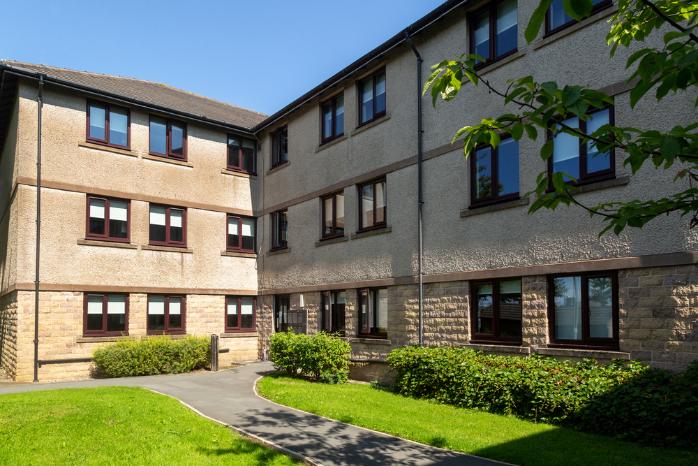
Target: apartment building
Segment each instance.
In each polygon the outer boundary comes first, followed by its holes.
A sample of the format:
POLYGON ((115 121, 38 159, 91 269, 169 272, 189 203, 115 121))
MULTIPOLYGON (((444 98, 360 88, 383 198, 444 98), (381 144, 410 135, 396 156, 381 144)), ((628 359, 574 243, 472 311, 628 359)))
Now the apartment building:
POLYGON ((14 62, 4 62, 0 95, 2 242, 1 362, 4 370, 18 380, 31 380, 34 362, 36 223, 40 216, 38 367, 40 380, 88 376, 92 350, 120 338, 152 334, 220 335, 226 363, 266 357, 270 334, 282 330, 338 332, 350 341, 357 368, 378 368, 391 348, 421 342, 427 345, 460 345, 497 353, 549 355, 566 358, 632 358, 675 370, 698 358, 697 267, 698 235, 679 216, 668 216, 637 230, 599 237, 601 222, 572 207, 528 215, 529 197, 538 173, 547 169, 579 174, 578 195, 585 203, 663 195, 675 188, 672 171, 645 170, 631 177, 621 154, 595 154, 568 135, 558 136, 549 166, 536 155, 544 141, 506 140, 495 150, 483 146, 466 160, 451 135, 460 127, 505 110, 501 101, 480 88, 466 87, 456 101, 432 107, 426 97, 419 106, 418 69, 426 76, 431 64, 470 50, 487 58, 480 71, 497 86, 524 75, 593 87, 614 95, 614 106, 596 110, 584 124, 589 132, 604 123, 661 128, 696 119, 690 99, 667 97, 659 105, 649 100, 630 110, 625 60, 632 51, 620 50, 611 60, 605 40, 606 20, 616 10, 611 2, 598 1, 593 16, 577 24, 565 15, 554 1, 541 37, 527 45, 522 32, 536 4, 534 0, 486 2, 449 1, 276 113, 265 116, 154 83, 14 62), (419 174, 421 170, 423 255, 419 258, 419 174), (422 123, 422 155, 417 127, 420 111, 422 123), (37 185, 41 185, 41 212, 37 212, 37 185), (37 153, 41 153, 41 180, 37 176, 37 153), (419 263, 424 281, 420 300, 419 263))

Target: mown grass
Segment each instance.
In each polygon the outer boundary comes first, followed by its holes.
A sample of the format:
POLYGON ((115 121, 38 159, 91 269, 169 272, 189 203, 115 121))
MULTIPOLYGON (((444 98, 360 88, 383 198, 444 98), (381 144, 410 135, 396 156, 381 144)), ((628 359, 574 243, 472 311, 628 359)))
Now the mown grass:
POLYGON ((103 464, 116 465, 165 464, 209 465, 289 465, 295 463, 289 457, 245 439, 227 428, 199 416, 173 399, 138 388, 96 388, 45 391, 0 395, 0 464, 14 465, 103 464))
POLYGON ((259 394, 281 404, 327 417, 427 444, 521 465, 629 465, 698 465, 698 455, 694 452, 649 447, 541 423, 535 423, 508 416, 497 415, 475 410, 468 410, 427 401, 408 398, 364 384, 325 385, 286 377, 269 376, 259 380, 257 387, 259 394))

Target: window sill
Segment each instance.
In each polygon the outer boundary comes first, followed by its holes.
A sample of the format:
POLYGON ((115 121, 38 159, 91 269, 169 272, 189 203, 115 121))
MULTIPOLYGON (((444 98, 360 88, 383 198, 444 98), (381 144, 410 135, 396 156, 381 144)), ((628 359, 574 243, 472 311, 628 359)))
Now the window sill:
POLYGON ((266 174, 268 175, 274 173, 287 167, 290 166, 290 161, 289 161, 282 163, 273 167, 268 170, 266 174))
POLYGON ((225 332, 220 334, 220 338, 241 338, 258 337, 258 333, 255 331, 234 331, 236 332, 230 331, 225 332))
POLYGON ((102 240, 88 239, 78 239, 77 242, 78 245, 92 246, 103 247, 109 247, 127 249, 137 249, 139 246, 128 243, 123 242, 102 240))
POLYGON ((266 255, 269 256, 277 255, 281 254, 285 254, 290 252, 290 248, 288 247, 284 247, 286 248, 281 248, 269 250, 266 255))
POLYGON ((391 233, 393 229, 389 226, 384 226, 386 227, 381 227, 373 229, 369 229, 357 232, 352 234, 351 237, 352 240, 379 235, 391 233))
POLYGON ((316 149, 315 152, 316 153, 320 152, 328 148, 340 143, 348 138, 349 137, 345 134, 336 138, 320 144, 319 145, 316 149))
POLYGON ((381 123, 385 122, 391 118, 390 114, 385 114, 385 115, 377 118, 369 122, 363 124, 359 126, 352 131, 350 135, 354 136, 381 123))
POLYGON ((348 241, 350 237, 344 236, 337 236, 339 237, 334 237, 323 239, 317 241, 316 240, 315 247, 319 247, 332 244, 335 244, 348 241))
POLYGON ((158 332, 154 332, 148 331, 147 333, 147 337, 151 337, 155 336, 162 337, 168 337, 171 339, 182 339, 187 338, 187 336, 186 331, 179 332, 173 333, 158 332))
POLYGON ((87 141, 85 142, 79 142, 78 145, 79 147, 91 149, 129 156, 133 157, 137 157, 137 154, 132 151, 132 150, 124 148, 119 148, 102 144, 95 143, 87 141))
POLYGON ((134 337, 129 337, 127 333, 126 335, 102 336, 97 335, 93 336, 85 336, 76 338, 76 343, 89 343, 112 342, 116 342, 118 341, 131 339, 134 337))
POLYGON ((221 169, 221 174, 239 177, 244 178, 250 178, 255 175, 251 173, 246 172, 227 169, 221 169))
POLYGON ((461 210, 460 217, 464 218, 483 214, 525 206, 529 205, 529 198, 524 198, 499 202, 478 206, 474 206, 461 210))
POLYGON ((237 251, 221 251, 221 256, 232 257, 254 258, 256 258, 258 254, 254 253, 237 251))
POLYGON ((144 154, 141 158, 148 160, 166 163, 172 164, 185 167, 192 168, 193 164, 187 161, 179 160, 171 158, 168 158, 164 156, 157 156, 148 154, 144 154))
POLYGON ((589 192, 628 185, 630 181, 630 176, 626 175, 624 176, 597 181, 591 181, 587 183, 577 185, 572 187, 569 191, 573 195, 586 193, 589 192))
POLYGON ((547 356, 565 357, 584 358, 591 358, 605 360, 619 359, 628 360, 630 359, 630 353, 619 351, 600 348, 598 349, 591 348, 587 349, 549 347, 547 348, 539 348, 535 350, 536 353, 547 356))
POLYGON ((493 71, 518 59, 522 57, 526 54, 526 49, 517 50, 506 55, 500 58, 490 62, 477 69, 479 75, 484 75, 493 71))
POLYGON ((479 351, 491 353, 514 354, 530 355, 531 351, 530 347, 525 347, 518 345, 514 345, 510 342, 495 343, 491 341, 484 341, 480 342, 472 340, 472 341, 464 346, 479 351))
POLYGON ((346 340, 350 343, 356 343, 371 344, 387 346, 393 345, 392 344, 391 340, 383 337, 347 337, 346 340))
POLYGON ((189 248, 183 247, 166 246, 152 245, 142 245, 141 248, 143 250, 155 251, 170 252, 192 254, 193 250, 189 248))
POLYGON ((596 13, 585 19, 579 22, 574 23, 552 32, 548 33, 532 45, 534 50, 537 50, 546 46, 577 31, 586 27, 593 23, 612 15, 617 12, 618 8, 617 5, 613 4, 600 10, 596 13))

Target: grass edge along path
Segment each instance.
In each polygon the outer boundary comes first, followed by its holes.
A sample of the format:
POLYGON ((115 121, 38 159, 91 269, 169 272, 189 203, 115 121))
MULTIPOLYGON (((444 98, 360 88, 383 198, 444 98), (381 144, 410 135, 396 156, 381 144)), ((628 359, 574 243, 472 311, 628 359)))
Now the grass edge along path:
POLYGON ((477 410, 470 410, 423 400, 409 398, 363 384, 326 385, 287 377, 268 376, 259 380, 256 387, 259 395, 277 403, 343 422, 371 429, 429 445, 521 465, 633 465, 698 465, 698 452, 650 447, 543 423, 536 423, 509 416, 499 415, 477 410))

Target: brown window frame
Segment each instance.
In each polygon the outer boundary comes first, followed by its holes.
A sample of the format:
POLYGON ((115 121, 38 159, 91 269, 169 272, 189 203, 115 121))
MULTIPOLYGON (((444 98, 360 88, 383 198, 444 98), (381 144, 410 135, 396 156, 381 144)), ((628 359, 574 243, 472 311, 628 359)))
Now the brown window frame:
POLYGON ((86 141, 97 144, 123 149, 130 150, 131 142, 131 135, 130 126, 131 122, 130 109, 126 107, 120 106, 92 100, 86 100, 86 141), (127 117, 127 144, 123 145, 112 143, 110 141, 110 111, 112 107, 126 111, 127 117), (104 108, 105 112, 105 138, 103 139, 94 138, 90 136, 90 132, 91 106, 100 107, 104 108))
POLYGON ((288 141, 288 125, 283 125, 275 130, 272 134, 271 169, 289 164, 288 141), (285 159, 281 161, 281 154, 280 150, 284 144, 286 148, 285 159), (282 145, 281 138, 285 136, 285 140, 282 145))
MULTIPOLYGON (((338 99, 344 97, 343 93, 340 93, 323 102, 320 106, 320 128, 321 144, 325 144, 341 137, 344 135, 344 125, 346 121, 343 122, 341 132, 338 132, 337 127, 337 107, 338 99), (331 122, 332 126, 331 131, 331 136, 325 138, 325 121, 324 117, 325 111, 328 107, 331 112, 331 122)), ((343 102, 341 106, 345 106, 343 102)))
MULTIPOLYGON (((551 29, 550 26, 550 6, 546 11, 544 23, 544 38, 555 34, 571 26, 580 22, 572 18, 567 22, 561 25, 551 29)), ((592 9, 589 16, 593 15, 604 9, 611 7, 613 4, 612 0, 605 0, 595 5, 592 5, 592 9)))
POLYGON ((358 223, 359 227, 358 232, 369 231, 379 229, 386 228, 387 224, 387 210, 388 206, 387 189, 387 182, 385 177, 381 177, 373 180, 358 184, 358 198, 359 214, 358 223), (385 196, 384 217, 382 222, 374 222, 373 225, 367 226, 363 226, 362 193, 364 186, 373 185, 373 218, 376 219, 377 199, 375 186, 380 183, 383 183, 384 196, 385 196))
MULTIPOLYGON (((344 190, 321 196, 321 240, 343 237, 345 235, 346 227, 346 222, 341 232, 338 231, 337 222, 337 196, 344 196, 344 190), (326 222, 325 201, 332 198, 332 224, 331 233, 326 233, 325 228, 326 222)), ((346 213, 345 215, 345 221, 346 219, 346 213)))
POLYGON ((255 253, 257 244, 257 218, 255 217, 243 216, 231 214, 226 214, 226 249, 227 251, 255 253), (251 220, 254 222, 253 241, 253 247, 249 249, 243 247, 243 241, 242 228, 243 220, 251 220), (228 243, 228 225, 230 219, 238 219, 238 235, 239 239, 237 247, 230 246, 228 243))
MULTIPOLYGON (((521 277, 509 277, 488 280, 486 279, 473 281, 470 285, 470 294, 471 304, 470 309, 471 331, 471 342, 478 343, 510 344, 519 345, 522 343, 522 336, 517 337, 502 337, 500 334, 500 283, 504 281, 518 280, 522 283, 521 277), (492 290, 493 309, 492 326, 493 330, 492 333, 477 333, 477 285, 492 284, 492 290)), ((522 310, 523 315, 523 289, 521 292, 522 310)), ((523 317, 522 315, 521 326, 521 330, 523 330, 523 317)))
MULTIPOLYGON (((372 288, 362 288, 357 290, 357 307, 358 321, 357 336, 364 338, 387 339, 387 327, 385 332, 370 331, 373 329, 377 328, 375 325, 377 321, 375 312, 373 315, 373 320, 370 324, 374 325, 373 327, 369 327, 368 333, 364 331, 364 324, 361 311, 365 292, 370 300, 372 295, 374 301, 373 305, 375 309, 379 294, 379 290, 386 290, 386 294, 388 289, 387 287, 376 287, 372 288)), ((386 314, 389 309, 385 309, 386 314)))
MULTIPOLYGON (((512 138, 508 135, 500 135, 501 140, 499 145, 495 148, 485 144, 478 145, 469 156, 470 160, 470 207, 475 208, 503 202, 511 201, 520 199, 520 191, 504 195, 499 195, 494 193, 494 187, 498 185, 499 177, 499 149, 501 142, 512 138), (477 162, 476 151, 489 147, 491 150, 492 194, 488 197, 478 198, 476 192, 476 178, 477 176, 476 169, 477 162)), ((519 153, 517 153, 517 161, 520 161, 519 153)), ((519 165, 516 170, 520 170, 519 165)), ((519 190, 520 188, 520 178, 519 180, 519 190)))
POLYGON ((357 85, 358 123, 357 128, 368 124, 380 118, 384 117, 387 113, 387 76, 385 68, 378 69, 370 75, 363 78, 358 81, 357 85), (373 114, 372 118, 362 122, 363 119, 362 91, 363 84, 370 80, 372 81, 372 100, 373 114), (377 78, 382 75, 383 75, 385 83, 385 108, 380 112, 376 112, 376 84, 377 78))
POLYGON ((547 280, 547 310, 549 326, 549 346, 563 348, 615 350, 619 350, 619 303, 618 276, 617 271, 597 271, 599 272, 565 273, 548 275, 547 280), (582 338, 578 340, 559 339, 555 337, 555 327, 554 278, 576 277, 581 277, 582 325, 582 338), (588 278, 611 278, 612 288, 612 338, 593 338, 589 337, 590 330, 589 321, 588 278))
MULTIPOLYGON (((573 186, 579 186, 616 178, 615 167, 616 163, 615 150, 613 146, 609 148, 610 169, 596 172, 590 175, 586 173, 587 159, 587 143, 581 137, 577 137, 579 145, 579 178, 575 181, 569 181, 568 183, 573 186)), ((597 112, 608 110, 609 116, 609 125, 615 126, 615 108, 613 104, 607 106, 587 111, 586 115, 590 115, 597 112)), ((549 190, 553 191, 552 181, 553 171, 554 149, 548 160, 548 164, 547 168, 549 184, 549 190)), ((554 120, 547 132, 547 141, 554 141, 554 136, 551 128, 559 122, 575 116, 571 114, 569 117, 561 118, 554 120)), ((579 130, 586 134, 586 121, 578 117, 579 121, 579 130)))
POLYGON ((149 119, 149 141, 148 154, 154 156, 168 158, 180 161, 187 161, 188 149, 188 129, 187 124, 181 121, 150 114, 149 119), (151 147, 150 138, 152 137, 151 124, 153 120, 159 120, 165 123, 166 127, 166 153, 152 152, 151 147), (172 135, 171 128, 173 124, 183 127, 183 135, 182 154, 177 154, 172 152, 172 135))
POLYGON ((281 209, 270 213, 271 227, 271 251, 283 250, 288 248, 288 209, 281 209), (275 216, 282 214, 280 213, 285 213, 286 220, 285 223, 286 238, 283 242, 280 237, 280 230, 275 229, 275 216))
MULTIPOLYGON (((476 64, 474 68, 478 69, 489 65, 505 58, 518 52, 518 37, 517 40, 517 46, 513 49, 501 55, 496 56, 496 36, 497 8, 504 0, 494 0, 482 7, 468 14, 469 46, 469 54, 475 54, 475 42, 474 38, 475 30, 475 19, 487 10, 489 23, 489 55, 491 56, 484 61, 476 64)), ((518 14, 518 0, 517 2, 517 16, 518 14)), ((519 26, 517 17, 517 31, 519 26)))
POLYGON ((338 334, 341 336, 345 336, 346 332, 346 302, 344 311, 342 313, 344 317, 341 321, 341 325, 337 325, 338 311, 331 306, 334 299, 335 304, 339 293, 345 293, 345 301, 346 299, 346 290, 332 290, 330 291, 324 291, 321 293, 320 322, 320 326, 321 330, 327 333, 338 334), (329 298, 329 316, 326 315, 325 311, 325 307, 328 303, 329 298), (327 317, 329 317, 329 324, 327 321, 327 317))
POLYGON ((177 247, 184 248, 187 246, 187 208, 175 206, 170 206, 161 204, 151 203, 148 210, 149 222, 148 224, 149 228, 149 245, 177 247), (166 221, 165 228, 166 237, 165 241, 157 241, 150 238, 150 213, 153 206, 166 208, 165 217, 166 221), (171 240, 170 235, 170 226, 171 210, 173 209, 183 211, 182 222, 182 237, 184 239, 180 242, 171 240))
POLYGON ((83 337, 104 336, 127 336, 129 328, 129 294, 125 293, 119 293, 85 292, 83 295, 83 337), (114 295, 125 296, 125 314, 124 331, 107 331, 108 297, 114 295), (88 295, 98 296, 102 295, 102 329, 98 331, 94 330, 88 330, 87 326, 88 308, 88 295))
POLYGON ((186 295, 180 294, 163 294, 156 293, 152 294, 148 294, 146 304, 146 331, 147 335, 179 335, 186 334, 186 295), (164 330, 154 330, 150 328, 148 319, 149 313, 149 305, 151 296, 164 296, 164 330), (181 312, 180 312, 182 323, 181 328, 169 329, 169 313, 170 299, 172 298, 181 298, 181 312))
POLYGON ((226 163, 226 168, 229 170, 248 174, 252 175, 256 175, 257 142, 253 139, 239 136, 232 134, 228 134, 226 140, 227 144, 226 163), (252 169, 250 170, 245 169, 243 161, 244 160, 243 151, 243 141, 251 141, 254 145, 254 152, 252 160, 252 169), (237 139, 241 142, 238 148, 238 157, 239 165, 231 165, 230 161, 232 157, 230 157, 232 149, 230 142, 231 137, 237 139))
POLYGON ((224 328, 227 333, 251 332, 256 331, 257 301, 255 296, 230 295, 225 297, 224 322, 224 328), (248 299, 252 298, 253 312, 253 319, 251 327, 242 327, 241 307, 242 299, 248 299), (238 325, 235 327, 228 326, 228 316, 227 309, 229 301, 234 299, 237 300, 237 319, 238 325))
POLYGON ((115 242, 130 243, 131 211, 131 201, 127 199, 108 197, 87 194, 86 197, 86 239, 115 242), (110 210, 110 205, 111 201, 119 201, 127 203, 127 234, 126 238, 114 237, 110 236, 110 220, 109 216, 110 210), (92 199, 105 201, 105 234, 101 235, 90 232, 90 201, 92 199))

